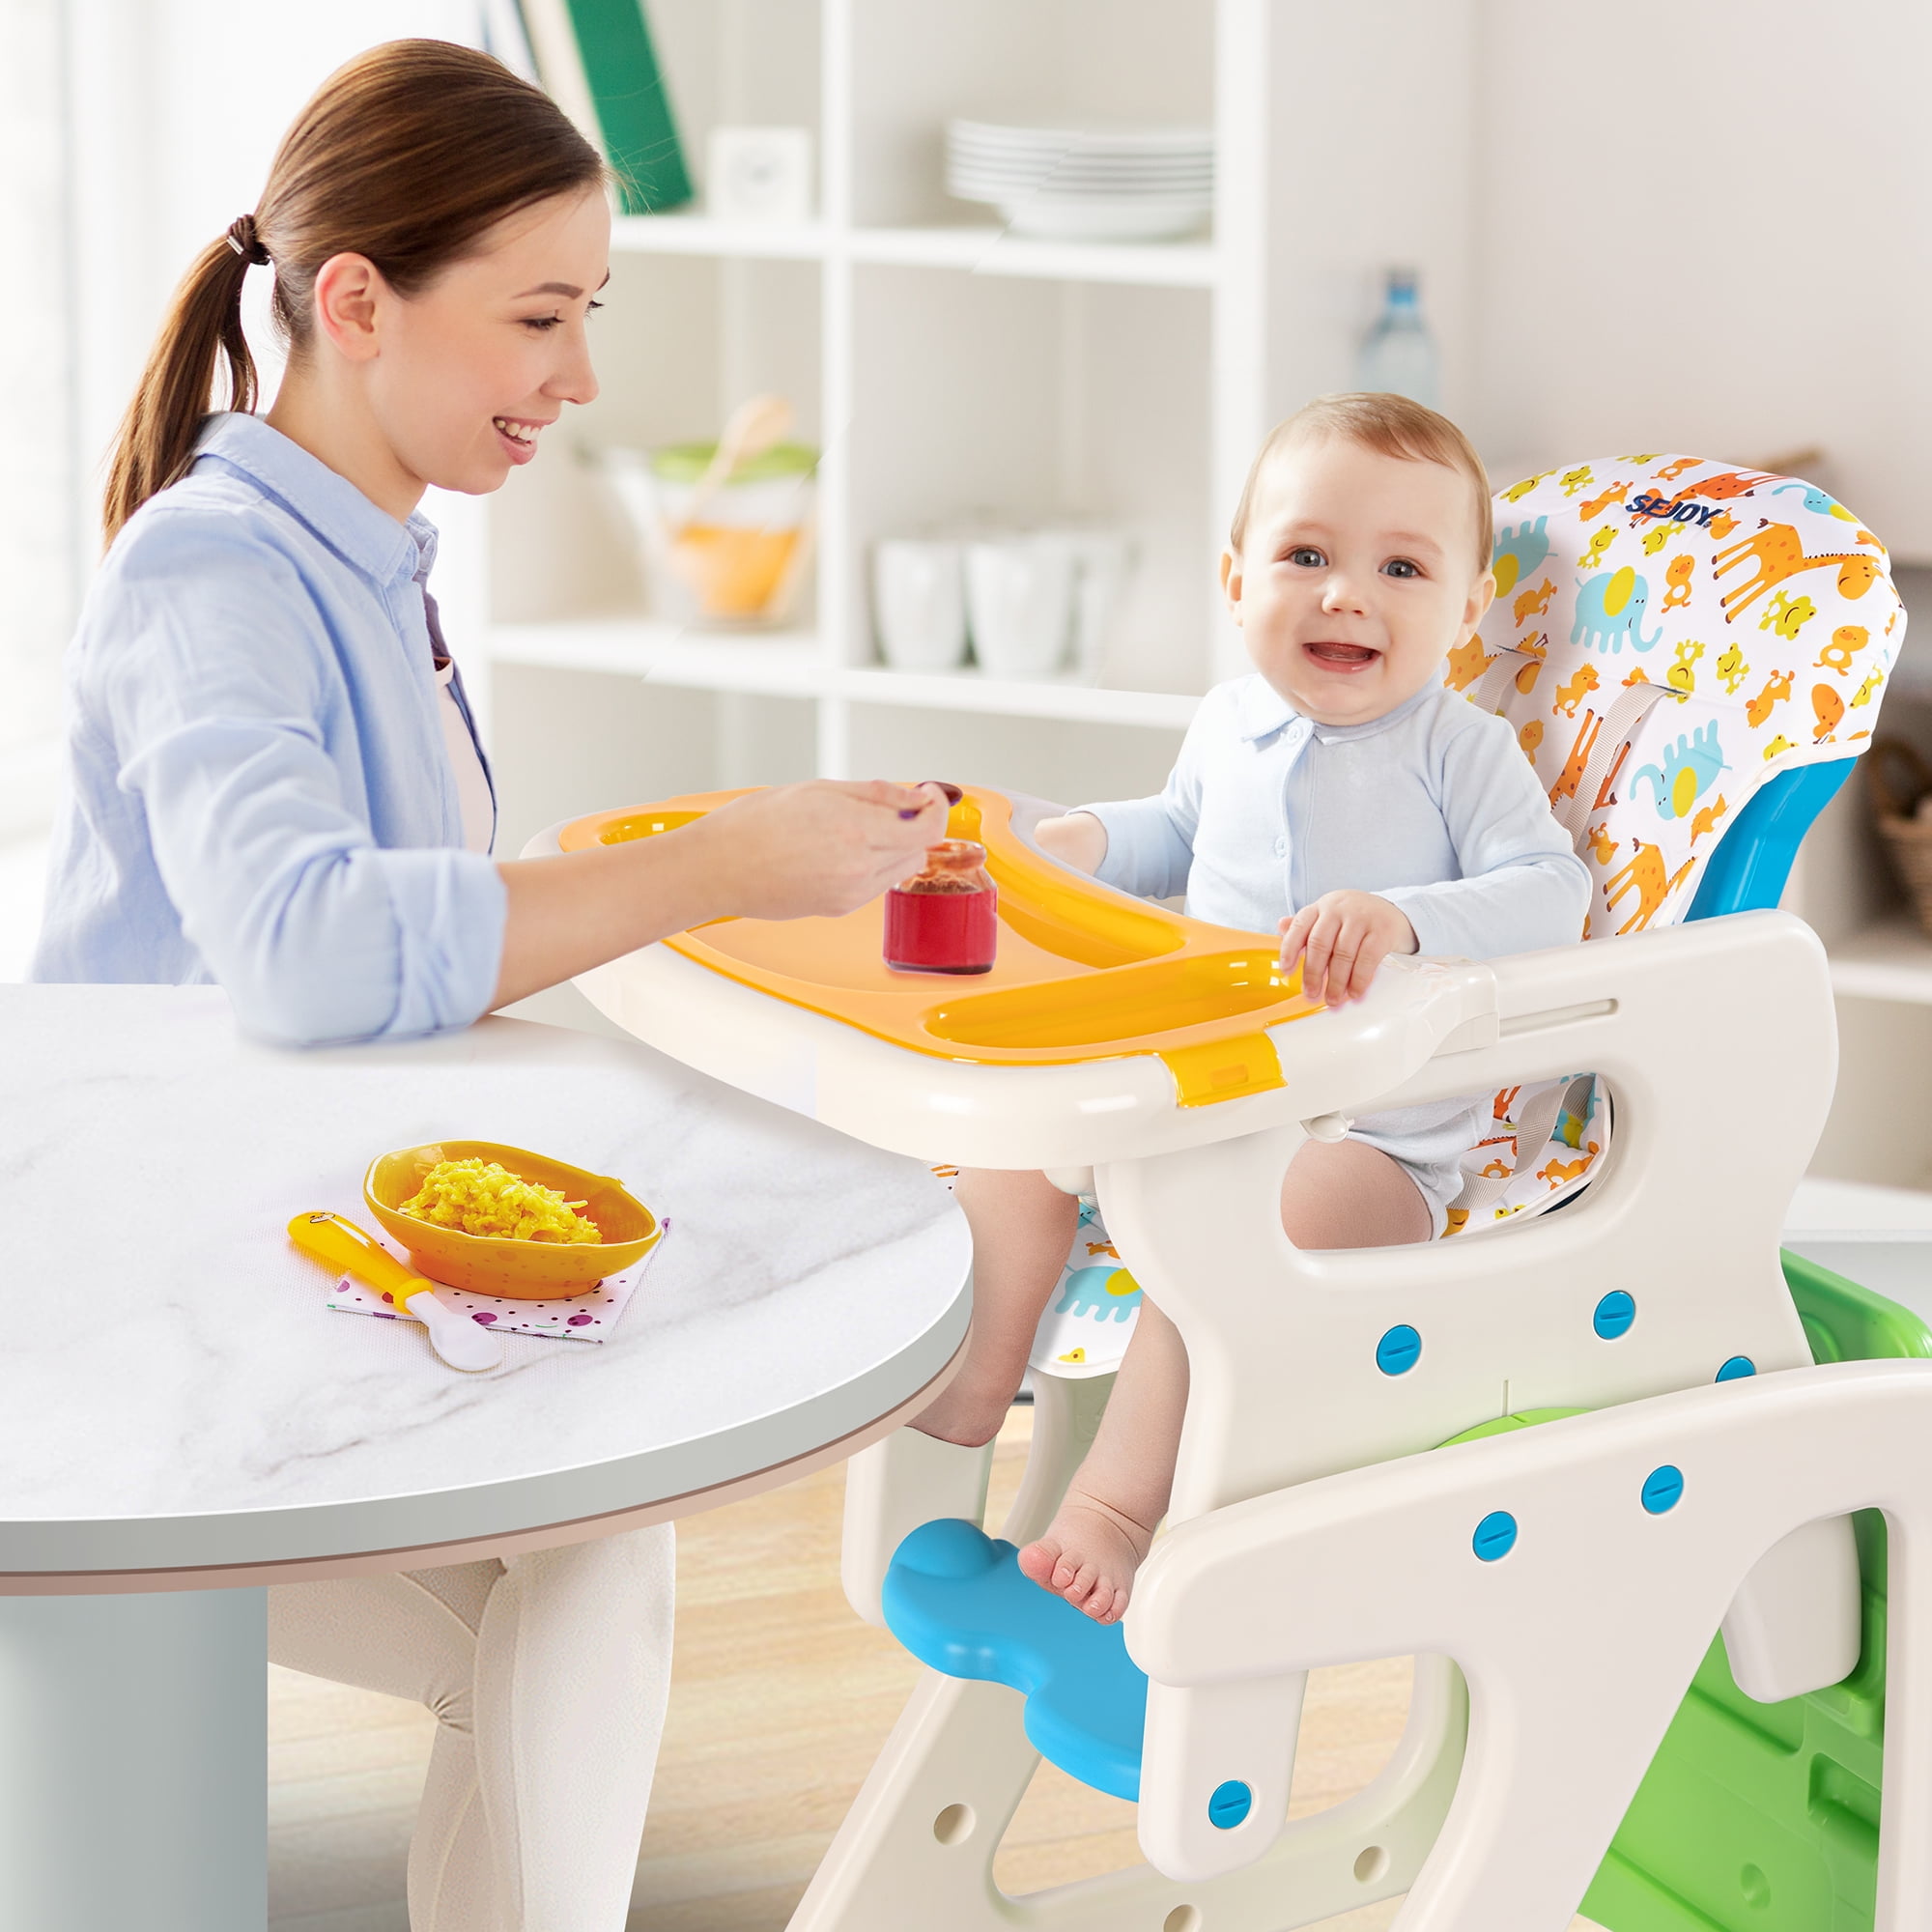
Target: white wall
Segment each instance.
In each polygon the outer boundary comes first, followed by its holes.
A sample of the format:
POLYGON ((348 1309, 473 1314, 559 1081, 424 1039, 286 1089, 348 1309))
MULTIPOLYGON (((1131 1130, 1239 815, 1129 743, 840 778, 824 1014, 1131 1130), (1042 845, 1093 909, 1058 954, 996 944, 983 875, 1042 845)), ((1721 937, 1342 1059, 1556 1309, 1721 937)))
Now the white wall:
POLYGON ((8 262, 13 288, 0 312, 0 364, 9 370, 9 462, 0 471, 0 580, 7 587, 0 630, 0 840, 42 820, 53 761, 42 751, 57 728, 59 652, 71 626, 79 572, 78 535, 71 513, 71 379, 68 333, 70 259, 64 207, 66 142, 59 97, 63 67, 62 0, 13 0, 0 14, 8 38, 9 100, 0 129, 0 257, 8 262))
MULTIPOLYGON (((239 8, 230 0, 69 0, 77 265, 77 382, 80 446, 88 466, 99 465, 175 284, 195 253, 254 204, 282 130, 327 74, 354 53, 383 41, 417 35, 470 42, 478 38, 475 0, 331 0, 327 7, 268 0, 239 8)), ((258 325, 266 310, 267 275, 250 276, 251 322, 258 325)), ((273 361, 268 331, 250 327, 259 358, 273 361)))
POLYGON ((1441 350, 1444 410, 1466 418, 1476 403, 1476 332, 1489 292, 1476 286, 1472 264, 1476 205, 1474 122, 1485 79, 1477 68, 1479 0, 1272 0, 1270 23, 1270 225, 1268 273, 1267 415, 1278 420, 1319 393, 1353 387, 1360 338, 1378 314, 1387 269, 1404 265, 1419 270, 1424 311, 1441 350))
POLYGON ((1830 481, 1902 556, 1932 558, 1932 8, 1913 0, 1679 0, 1668 6, 1586 7, 1541 0, 1481 0, 1476 53, 1481 89, 1476 156, 1478 337, 1473 413, 1487 446, 1539 462, 1629 449, 1683 449, 1749 461, 1817 443, 1828 454, 1830 481))
POLYGON ((1425 309, 1442 346, 1444 403, 1500 467, 1640 448, 1695 450, 1747 462, 1819 446, 1818 480, 1839 491, 1905 558, 1932 561, 1932 8, 1917 0, 1698 0, 1605 9, 1553 0, 1271 0, 1268 413, 1279 416, 1321 390, 1347 385, 1383 268, 1408 262, 1422 269, 1425 309))
MULTIPOLYGON (((326 6, 269 0, 239 8, 230 0, 66 0, 70 22, 70 91, 74 174, 71 200, 76 233, 74 401, 80 461, 75 514, 90 560, 98 545, 100 466, 177 281, 198 250, 255 204, 276 146, 288 123, 330 71, 356 52, 386 40, 421 36, 476 43, 480 38, 477 0, 332 0, 326 6)), ((479 505, 434 491, 424 507, 444 532, 436 584, 453 640, 472 632, 482 622, 482 518, 479 505)), ((268 271, 250 274, 243 308, 267 396, 271 397, 281 358, 267 322, 268 271)))

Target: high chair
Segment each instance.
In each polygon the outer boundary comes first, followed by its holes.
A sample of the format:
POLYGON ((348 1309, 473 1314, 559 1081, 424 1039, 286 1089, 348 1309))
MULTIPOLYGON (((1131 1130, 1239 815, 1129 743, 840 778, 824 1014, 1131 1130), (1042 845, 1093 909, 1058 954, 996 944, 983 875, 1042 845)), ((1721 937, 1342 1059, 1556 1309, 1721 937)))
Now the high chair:
MULTIPOLYGON (((1035 1446, 1002 1543, 980 1531, 989 1458, 903 1431, 851 1463, 843 1572, 849 1597, 938 1668, 927 1671, 793 1920, 794 1932, 1282 1931, 1405 1889, 1404 1932, 1561 1932, 1579 1904, 1618 1932, 1923 1925, 1932 1916, 1922 1835, 1900 1827, 1932 1801, 1932 1678, 1902 1635, 1892 1650, 1883 1831, 1872 1874, 1882 1684, 1877 1534, 1866 1528, 1865 1599, 1849 1512, 1876 1507, 1900 1525, 1894 1586, 1916 1607, 1932 1548, 1932 1368, 1856 1355, 1932 1355, 1932 1336, 1889 1303, 1778 1257, 1779 1223, 1825 1119, 1836 1067, 1830 979, 1816 937, 1775 906, 1796 846, 1862 747, 1904 626, 1881 544, 1830 497, 1795 479, 1653 454, 1581 464, 1520 483, 1498 498, 1497 603, 1446 681, 1509 719, 1595 876, 1586 945, 1489 961, 1390 960, 1361 1004, 1321 1011, 1272 962, 1273 941, 1188 922, 1052 867, 998 794, 969 789, 951 829, 983 840, 1002 897, 1001 963, 981 989, 912 984, 879 965, 877 907, 841 921, 727 922, 653 946, 579 982, 611 1019, 679 1059, 875 1143, 937 1162, 1037 1169, 1094 1202, 1120 1264, 1179 1326, 1192 1376, 1171 1509, 1122 1629, 1101 1629, 1017 1577, 1010 1548, 1043 1529, 1105 1404, 1105 1336, 1129 1327, 1094 1298, 1095 1350, 1068 1380, 1037 1351, 1035 1446), (1338 1138, 1354 1115, 1472 1094, 1497 1096, 1449 1238, 1425 1247, 1299 1253, 1280 1230, 1279 1179, 1303 1138, 1338 1138), (1305 1670, 1403 1653, 1418 1659, 1407 1730, 1377 1780, 1331 1810, 1285 1823, 1305 1670), (1017 1899, 993 1885, 992 1859, 1042 1748, 1075 1776, 1137 1800, 1145 1866, 1017 1899)), ((719 801, 701 796, 563 827, 551 847, 666 831, 719 801)))

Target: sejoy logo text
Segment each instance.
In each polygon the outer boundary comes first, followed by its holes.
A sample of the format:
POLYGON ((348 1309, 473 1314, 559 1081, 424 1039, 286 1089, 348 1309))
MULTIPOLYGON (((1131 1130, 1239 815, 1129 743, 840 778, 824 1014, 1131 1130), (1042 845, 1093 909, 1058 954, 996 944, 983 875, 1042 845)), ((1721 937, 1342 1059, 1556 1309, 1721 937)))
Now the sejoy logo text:
POLYGON ((1701 506, 1690 501, 1667 498, 1653 493, 1647 493, 1632 500, 1628 507, 1631 514, 1685 522, 1697 522, 1701 526, 1709 525, 1719 513, 1719 505, 1701 506))

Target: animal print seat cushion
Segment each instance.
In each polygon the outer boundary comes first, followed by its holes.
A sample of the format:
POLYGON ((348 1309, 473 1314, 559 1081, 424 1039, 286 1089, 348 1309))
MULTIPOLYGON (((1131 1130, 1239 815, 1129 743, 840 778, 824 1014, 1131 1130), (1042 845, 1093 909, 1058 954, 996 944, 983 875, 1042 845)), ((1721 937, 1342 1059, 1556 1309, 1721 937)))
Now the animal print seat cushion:
POLYGON ((1138 1283, 1122 1265, 1094 1202, 1083 1199, 1070 1252, 1038 1324, 1030 1358, 1032 1368, 1066 1379, 1082 1379, 1115 1371, 1123 1355, 1143 1298, 1138 1283))
POLYGON ((1584 938, 1672 923, 1688 910, 1701 865, 1757 786, 1781 771, 1856 754, 1870 738, 1880 694, 1903 638, 1904 618, 1882 543, 1847 509, 1804 480, 1685 456, 1639 455, 1587 462, 1525 479, 1497 495, 1496 599, 1479 633, 1445 668, 1445 682, 1509 720, 1597 883, 1584 938))
MULTIPOLYGON (((1856 755, 1867 745, 1906 625, 1882 543, 1845 507, 1802 479, 1688 456, 1652 454, 1588 461, 1519 481, 1496 497, 1495 600, 1478 635, 1449 658, 1444 682, 1507 720, 1594 876, 1584 940, 1673 923, 1689 913, 1701 868, 1756 788, 1781 771, 1856 755)), ((1469 1179, 1449 1230, 1482 1227, 1575 1194, 1609 1144, 1610 1111, 1596 1095, 1585 1122, 1566 1111, 1552 1139, 1519 1150, 1516 1128, 1561 1082, 1498 1094, 1493 1123, 1463 1161, 1469 1179)))

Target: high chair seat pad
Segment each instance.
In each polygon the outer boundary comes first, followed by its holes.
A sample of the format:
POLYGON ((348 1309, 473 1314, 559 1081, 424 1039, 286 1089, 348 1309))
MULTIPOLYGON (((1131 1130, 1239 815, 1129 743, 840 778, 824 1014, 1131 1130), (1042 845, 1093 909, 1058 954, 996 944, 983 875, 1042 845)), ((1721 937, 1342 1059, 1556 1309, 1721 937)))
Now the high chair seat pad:
POLYGON ((1689 912, 1702 868, 1757 787, 1781 771, 1854 756, 1864 749, 1906 625, 1883 543, 1848 509, 1802 479, 1685 455, 1645 454, 1589 460, 1525 479, 1496 497, 1495 596, 1478 636, 1449 656, 1444 683, 1508 721, 1595 880, 1587 938, 1673 923, 1689 912))
POLYGON ((1040 1753, 1069 1775, 1097 1789, 1129 1801, 1138 1799, 1147 1678, 1128 1658, 1122 1625, 1100 1625, 1026 1578, 1018 1569, 1016 1548, 961 1520, 942 1519, 921 1525, 900 1543, 882 1586, 882 1605, 888 1628, 913 1656, 947 1676, 1005 1684, 1025 1696, 1025 1735, 1040 1753))
POLYGON ((1030 1368, 1065 1379, 1085 1379, 1118 1370, 1145 1297, 1134 1276, 1122 1265, 1094 1203, 1083 1199, 1069 1251, 1054 1292, 1042 1312, 1030 1356, 1030 1368))
MULTIPOLYGON (((1672 924, 1689 916, 1714 856, 1767 781, 1808 765, 1839 765, 1864 750, 1906 626, 1883 544, 1850 510, 1804 480, 1697 457, 1650 453, 1591 460, 1542 472, 1496 495, 1495 595, 1478 636, 1449 655, 1444 684, 1507 720, 1594 880, 1584 940, 1672 924)), ((1542 1212, 1585 1188, 1609 1147, 1612 1119, 1601 1084, 1576 1079, 1501 1090, 1479 1143, 1464 1155, 1465 1189, 1449 1209, 1447 1234, 1492 1228, 1517 1214, 1542 1212)))

